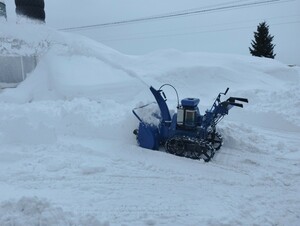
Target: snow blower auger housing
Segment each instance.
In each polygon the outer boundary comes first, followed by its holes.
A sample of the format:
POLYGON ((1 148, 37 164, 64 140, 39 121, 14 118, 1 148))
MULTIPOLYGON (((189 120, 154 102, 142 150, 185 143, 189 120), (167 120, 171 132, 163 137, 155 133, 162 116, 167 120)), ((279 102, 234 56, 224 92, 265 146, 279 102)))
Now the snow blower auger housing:
POLYGON ((166 152, 179 156, 195 159, 203 159, 207 162, 212 159, 216 151, 221 148, 223 141, 221 134, 216 131, 216 126, 229 111, 233 107, 243 107, 243 104, 238 102, 244 102, 248 103, 248 98, 230 97, 225 101, 221 101, 221 95, 226 95, 229 89, 228 87, 224 93, 219 93, 212 106, 210 109, 206 110, 204 115, 201 115, 198 106, 200 100, 197 98, 186 98, 181 100, 181 105, 179 102, 178 94, 175 88, 169 84, 164 84, 157 90, 151 86, 150 89, 155 98, 159 108, 159 112, 152 112, 151 115, 155 120, 151 121, 143 119, 137 112, 140 109, 146 108, 151 104, 149 104, 133 109, 133 113, 139 121, 139 127, 133 131, 136 136, 139 146, 157 151, 162 144, 165 148, 166 152), (171 117, 169 109, 166 103, 166 96, 162 89, 165 86, 170 86, 175 90, 177 97, 177 112, 171 117), (158 123, 152 123, 156 121, 158 123))

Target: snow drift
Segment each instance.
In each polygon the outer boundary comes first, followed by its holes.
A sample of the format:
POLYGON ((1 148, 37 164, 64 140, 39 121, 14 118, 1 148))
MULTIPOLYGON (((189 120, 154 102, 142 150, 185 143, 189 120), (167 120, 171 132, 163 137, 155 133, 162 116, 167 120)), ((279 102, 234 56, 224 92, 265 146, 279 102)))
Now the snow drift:
MULTIPOLYGON (((185 53, 174 50, 162 50, 142 56, 128 56, 86 38, 54 31, 43 26, 14 26, 4 26, 1 36, 21 39, 40 52, 40 58, 36 69, 16 88, 3 90, 0 94, 0 155, 1 200, 0 225, 30 223, 43 222, 47 225, 61 224, 98 225, 102 222, 109 225, 298 225, 300 221, 300 176, 299 172, 300 150, 300 101, 299 97, 300 71, 298 67, 289 67, 275 60, 233 55, 198 53, 185 53), (199 97, 202 112, 211 104, 218 93, 230 87, 229 95, 246 97, 251 102, 242 110, 234 109, 219 127, 224 137, 224 146, 210 163, 171 156, 163 152, 156 152, 139 148, 131 131, 138 125, 130 109, 154 100, 149 90, 149 86, 159 87, 162 83, 170 83, 176 87, 181 97, 199 97), (42 210, 32 212, 29 218, 20 209, 24 202, 42 210), (64 210, 53 208, 44 197, 56 206, 63 206, 64 210), (89 215, 94 217, 82 221, 79 216, 89 215), (40 42, 48 44, 46 48, 36 48, 40 42), (6 201, 16 197, 19 201, 6 201), (23 198, 34 196, 39 198, 23 198)), ((170 90, 166 90, 170 108, 175 109, 177 96, 170 90)), ((17 50, 25 54, 30 50, 26 48, 17 50)))

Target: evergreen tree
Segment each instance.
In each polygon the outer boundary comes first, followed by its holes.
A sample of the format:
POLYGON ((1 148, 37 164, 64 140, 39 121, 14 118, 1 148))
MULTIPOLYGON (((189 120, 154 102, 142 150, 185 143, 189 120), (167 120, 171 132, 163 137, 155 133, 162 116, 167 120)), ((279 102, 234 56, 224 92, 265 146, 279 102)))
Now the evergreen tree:
POLYGON ((44 9, 45 3, 44 5, 44 0, 15 0, 16 10, 17 15, 30 17, 28 18, 39 20, 44 22, 45 20, 45 13, 44 9))
POLYGON ((6 11, 6 7, 5 2, 4 0, 0 0, 0 18, 5 17, 3 18, 7 19, 6 11))
POLYGON ((253 56, 263 57, 270 58, 275 59, 273 58, 277 55, 273 53, 273 50, 275 46, 272 42, 274 37, 269 34, 269 27, 266 22, 262 22, 257 26, 257 30, 258 31, 254 32, 254 39, 251 44, 252 48, 249 48, 250 52, 253 56))

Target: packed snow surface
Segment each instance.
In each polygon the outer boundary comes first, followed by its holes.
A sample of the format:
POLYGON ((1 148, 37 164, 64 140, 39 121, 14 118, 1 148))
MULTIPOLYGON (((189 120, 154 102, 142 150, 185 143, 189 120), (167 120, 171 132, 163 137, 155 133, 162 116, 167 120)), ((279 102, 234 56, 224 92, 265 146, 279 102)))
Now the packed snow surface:
MULTIPOLYGON (((86 38, 58 32, 39 25, 10 25, 0 29, 3 42, 2 55, 11 53, 26 54, 37 53, 40 57, 37 67, 19 87, 2 90, 0 94, 0 192, 0 225, 131 225, 300 225, 300 71, 298 67, 289 67, 275 60, 233 55, 198 53, 185 53, 174 50, 164 50, 141 56, 128 56, 86 38), (250 99, 243 109, 233 108, 218 127, 224 138, 224 145, 211 162, 207 163, 171 155, 164 152, 144 149, 139 147, 132 132, 138 126, 138 121, 131 112, 133 108, 155 101, 148 87, 158 88, 166 82, 176 87, 181 99, 187 97, 200 97, 200 110, 202 114, 212 104, 217 94, 230 87, 227 96, 240 96, 250 99), (23 40, 18 48, 11 45, 11 40, 23 40)), ((176 95, 172 89, 165 88, 170 110, 176 110, 176 95)))

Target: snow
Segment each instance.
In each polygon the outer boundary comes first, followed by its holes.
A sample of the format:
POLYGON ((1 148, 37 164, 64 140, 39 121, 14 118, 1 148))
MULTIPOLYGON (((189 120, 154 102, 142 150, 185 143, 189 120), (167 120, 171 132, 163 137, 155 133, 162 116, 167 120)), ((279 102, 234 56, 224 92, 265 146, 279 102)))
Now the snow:
MULTIPOLYGON (((142 56, 128 56, 86 38, 58 32, 41 25, 11 25, 4 25, 0 35, 6 40, 14 39, 23 40, 26 44, 17 49, 18 53, 24 55, 34 52, 40 56, 37 67, 18 87, 3 89, 0 94, 0 192, 0 225, 210 225, 300 225, 300 220, 300 100, 299 96, 300 72, 299 67, 289 67, 275 60, 233 55, 205 53, 186 53, 171 49, 158 51, 142 56), (176 87, 181 99, 187 97, 201 98, 200 109, 202 113, 211 105, 216 95, 230 86, 227 96, 240 96, 250 99, 244 109, 233 108, 218 127, 224 138, 224 145, 211 162, 207 163, 170 155, 162 151, 152 151, 138 147, 132 131, 139 125, 131 109, 154 101, 148 86, 160 87, 163 83, 169 83, 176 87)), ((174 91, 165 87, 169 107, 175 111, 177 101, 174 91)), ((16 49, 8 45, 5 54, 15 53, 16 49)))

